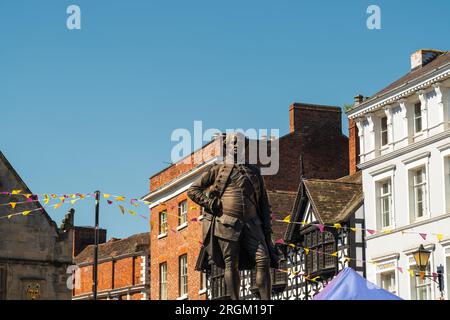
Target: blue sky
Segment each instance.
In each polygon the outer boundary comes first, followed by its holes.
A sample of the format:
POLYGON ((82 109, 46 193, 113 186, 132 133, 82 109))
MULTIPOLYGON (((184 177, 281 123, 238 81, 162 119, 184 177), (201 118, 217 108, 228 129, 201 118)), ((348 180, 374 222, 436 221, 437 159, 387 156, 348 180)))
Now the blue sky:
MULTIPOLYGON (((450 3, 444 0, 424 1, 264 1, 178 1, 160 0, 124 1, 50 0, 42 1, 0 0, 0 148, 34 193, 87 193, 95 190, 137 198, 148 192, 148 177, 166 166, 173 145, 169 137, 175 128, 192 129, 194 120, 203 120, 205 128, 279 128, 282 135, 288 131, 288 106, 294 102, 306 102, 341 106, 352 102, 354 94, 370 95, 409 71, 409 54, 420 48, 450 49, 446 40, 450 29, 450 3), (66 9, 71 3, 81 7, 82 30, 66 29, 66 9), (379 5, 382 13, 382 30, 366 29, 367 7, 371 4, 379 5)), ((120 214, 119 210, 102 203, 101 226, 108 229, 109 236, 121 237, 148 230, 148 222, 142 218, 120 214)), ((93 203, 87 200, 76 205, 76 224, 93 225, 93 203)), ((47 210, 59 224, 69 206, 65 206, 57 210, 47 210)), ((148 214, 142 206, 138 213, 148 214)))

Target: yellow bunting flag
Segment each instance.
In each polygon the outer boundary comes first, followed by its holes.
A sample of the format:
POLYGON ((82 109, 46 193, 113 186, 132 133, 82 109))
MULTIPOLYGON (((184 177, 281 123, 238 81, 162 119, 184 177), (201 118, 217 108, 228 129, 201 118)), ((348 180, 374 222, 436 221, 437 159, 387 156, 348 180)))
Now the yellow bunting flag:
POLYGON ((70 198, 75 199, 76 199, 76 195, 74 194, 72 194, 71 193, 70 198))
POLYGON ((283 219, 283 222, 285 222, 289 223, 290 221, 290 215, 286 217, 283 219))
POLYGON ((436 235, 438 240, 438 241, 442 241, 444 236, 443 234, 438 234, 436 235))
POLYGON ((104 198, 110 198, 110 194, 103 194, 104 198))
POLYGON ((144 201, 143 200, 144 204, 149 205, 152 203, 148 201, 144 201))
POLYGON ((351 260, 351 258, 349 257, 345 257, 344 260, 344 262, 350 262, 351 260))
POLYGON ((12 214, 10 214, 7 216, 9 220, 10 219, 12 218, 12 214))
POLYGON ((78 195, 80 199, 84 199, 85 197, 85 195, 81 194, 78 195))
POLYGON ((44 200, 43 201, 44 205, 48 204, 49 200, 49 198, 47 194, 44 195, 44 200))
POLYGON ((30 213, 32 212, 30 211, 23 211, 22 214, 23 215, 25 216, 29 214, 30 213))
POLYGON ((119 208, 122 214, 126 213, 125 212, 125 208, 121 205, 119 205, 119 208))
POLYGON ((69 202, 73 205, 76 201, 80 200, 78 199, 74 199, 69 202))
POLYGON ((392 231, 388 229, 387 229, 383 231, 383 233, 388 234, 390 234, 392 231))
POLYGON ((51 198, 55 199, 56 197, 57 199, 57 195, 55 194, 51 194, 51 198))
POLYGON ((124 201, 125 199, 126 198, 122 196, 118 196, 114 199, 116 199, 116 201, 124 201))
POLYGON ((415 270, 409 269, 408 270, 408 271, 411 277, 414 277, 415 276, 414 271, 415 270))
POLYGON ((350 228, 353 232, 356 232, 357 230, 357 228, 352 228, 354 227, 350 228))
POLYGON ((23 191, 21 190, 14 190, 10 193, 13 195, 16 195, 21 193, 23 191))
POLYGON ((338 256, 338 252, 335 252, 329 255, 336 257, 338 256))
POLYGON ((310 249, 308 248, 304 248, 305 254, 308 255, 310 251, 310 249))
POLYGON ((308 223, 306 221, 302 221, 301 224, 303 226, 304 226, 308 223))
POLYGON ((297 247, 294 245, 296 244, 291 244, 293 243, 287 245, 293 248, 297 247))
POLYGON ((54 209, 58 209, 62 204, 63 203, 60 203, 53 205, 54 209))
POLYGON ((128 212, 132 215, 136 215, 136 212, 132 211, 133 210, 128 210, 128 212))
POLYGON ((315 281, 313 282, 317 281, 318 278, 319 280, 320 276, 316 276, 315 278, 311 279, 311 281, 315 281))
POLYGON ((343 228, 341 227, 343 226, 339 223, 335 223, 334 226, 334 228, 339 229, 343 228))
POLYGON ((64 202, 65 201, 65 197, 63 196, 58 198, 61 200, 59 201, 64 202))
POLYGON ((17 203, 15 202, 10 202, 9 205, 14 209, 15 208, 17 203))
POLYGON ((31 194, 25 194, 25 197, 28 199, 33 195, 31 194))
POLYGON ((195 210, 198 208, 194 206, 192 206, 191 205, 190 210, 195 210))

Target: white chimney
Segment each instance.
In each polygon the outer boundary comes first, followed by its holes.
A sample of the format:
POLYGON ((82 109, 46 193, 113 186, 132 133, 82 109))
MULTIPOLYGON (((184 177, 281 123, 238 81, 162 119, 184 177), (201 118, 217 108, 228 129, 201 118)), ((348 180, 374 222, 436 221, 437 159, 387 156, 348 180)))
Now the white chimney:
POLYGON ((437 50, 429 49, 422 49, 415 52, 411 55, 411 70, 416 70, 414 69, 420 68, 424 66, 435 59, 435 58, 444 53, 445 52, 437 50))

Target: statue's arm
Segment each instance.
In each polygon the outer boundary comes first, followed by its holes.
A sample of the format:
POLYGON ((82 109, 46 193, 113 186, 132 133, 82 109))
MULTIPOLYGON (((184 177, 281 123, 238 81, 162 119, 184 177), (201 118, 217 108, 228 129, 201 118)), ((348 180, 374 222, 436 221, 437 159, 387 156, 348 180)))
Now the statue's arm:
POLYGON ((187 192, 188 197, 197 204, 203 207, 210 212, 214 212, 214 199, 209 198, 207 192, 208 188, 214 183, 217 169, 214 167, 202 174, 202 176, 191 185, 187 192))

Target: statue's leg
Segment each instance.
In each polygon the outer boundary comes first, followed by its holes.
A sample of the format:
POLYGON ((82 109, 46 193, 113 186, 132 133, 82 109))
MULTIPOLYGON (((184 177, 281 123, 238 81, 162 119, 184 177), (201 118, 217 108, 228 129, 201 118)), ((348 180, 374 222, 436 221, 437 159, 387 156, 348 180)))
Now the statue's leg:
POLYGON ((225 264, 224 278, 226 286, 230 294, 230 298, 233 300, 239 300, 240 282, 240 276, 238 267, 239 263, 239 241, 231 241, 219 238, 218 237, 218 242, 222 252, 225 264))
POLYGON ((256 269, 256 285, 258 288, 261 300, 270 300, 271 298, 272 284, 271 286, 270 263, 270 258, 269 253, 263 232, 260 225, 251 225, 251 223, 245 231, 244 237, 242 243, 249 255, 255 259, 256 269))
POLYGON ((256 262, 256 284, 259 290, 261 300, 271 300, 271 287, 270 264, 270 260, 266 243, 264 242, 260 242, 257 249, 255 258, 256 262))

